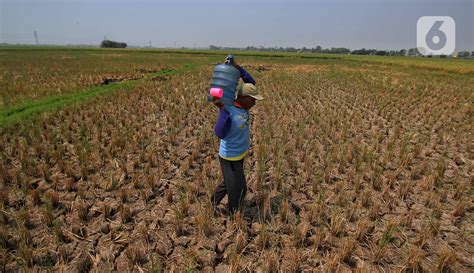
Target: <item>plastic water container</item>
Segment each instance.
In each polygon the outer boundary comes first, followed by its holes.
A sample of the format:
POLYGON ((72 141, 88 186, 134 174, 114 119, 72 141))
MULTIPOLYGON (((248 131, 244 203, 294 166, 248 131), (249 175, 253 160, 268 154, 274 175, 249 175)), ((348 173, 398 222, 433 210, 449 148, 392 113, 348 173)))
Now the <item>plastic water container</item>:
MULTIPOLYGON (((234 102, 236 90, 240 77, 240 71, 230 64, 222 64, 216 65, 212 76, 210 94, 212 90, 213 94, 221 94, 220 101, 227 105, 232 105, 234 102), (222 89, 222 93, 219 93, 218 89, 222 89)), ((213 97, 218 98, 218 97, 211 94, 211 99, 213 97)))

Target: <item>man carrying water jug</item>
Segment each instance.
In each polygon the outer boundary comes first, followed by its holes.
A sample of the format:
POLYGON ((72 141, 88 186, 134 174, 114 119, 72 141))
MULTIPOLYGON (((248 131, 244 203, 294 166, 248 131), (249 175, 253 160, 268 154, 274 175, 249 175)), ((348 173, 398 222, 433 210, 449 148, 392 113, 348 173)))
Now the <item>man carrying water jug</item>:
POLYGON ((231 64, 240 71, 240 78, 244 81, 238 85, 236 92, 236 97, 232 105, 225 104, 215 100, 214 104, 219 107, 219 114, 217 122, 215 125, 215 134, 220 138, 219 157, 221 167, 224 179, 222 183, 217 186, 215 192, 211 198, 212 203, 216 208, 227 193, 228 197, 228 208, 231 215, 240 210, 247 190, 246 181, 244 173, 244 159, 247 155, 250 144, 250 116, 249 111, 255 104, 256 100, 263 100, 262 96, 258 94, 253 77, 243 68, 228 57, 225 64, 231 64))

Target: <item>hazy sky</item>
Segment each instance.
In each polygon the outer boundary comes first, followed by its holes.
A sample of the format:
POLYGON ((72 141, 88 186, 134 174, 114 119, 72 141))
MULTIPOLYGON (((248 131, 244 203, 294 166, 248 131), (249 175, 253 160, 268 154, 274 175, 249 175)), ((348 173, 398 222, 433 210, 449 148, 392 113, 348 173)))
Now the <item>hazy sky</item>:
POLYGON ((151 40, 154 47, 206 47, 212 44, 222 46, 276 46, 313 47, 319 44, 323 47, 335 47, 392 49, 411 48, 416 47, 416 22, 420 16, 433 15, 447 15, 453 17, 456 22, 457 50, 464 49, 473 50, 474 0, 328 0, 320 1, 286 0, 255 0, 251 1, 223 0, 186 0, 126 1, 114 0, 0 0, 0 42, 35 44, 34 31, 38 33, 40 43, 53 44, 98 44, 105 36, 109 39, 141 46, 148 45, 151 40))

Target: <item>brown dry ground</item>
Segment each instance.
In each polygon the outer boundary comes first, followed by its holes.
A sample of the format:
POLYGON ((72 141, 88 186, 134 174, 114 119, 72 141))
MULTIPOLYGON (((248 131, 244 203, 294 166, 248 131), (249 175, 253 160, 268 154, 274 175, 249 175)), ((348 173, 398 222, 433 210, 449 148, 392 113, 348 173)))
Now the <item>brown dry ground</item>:
POLYGON ((245 165, 248 188, 244 212, 232 220, 225 215, 225 202, 215 214, 208 200, 214 188, 222 179, 217 157, 218 141, 212 131, 217 111, 204 100, 212 68, 211 64, 156 81, 145 81, 130 92, 120 92, 39 116, 35 121, 14 126, 1 134, 0 181, 1 192, 0 237, 0 267, 6 272, 38 270, 97 272, 120 271, 243 271, 282 272, 314 271, 359 272, 471 272, 474 266, 474 235, 472 109, 474 80, 470 76, 443 71, 333 59, 298 60, 246 58, 243 62, 254 76, 265 99, 252 110, 252 148, 245 165))

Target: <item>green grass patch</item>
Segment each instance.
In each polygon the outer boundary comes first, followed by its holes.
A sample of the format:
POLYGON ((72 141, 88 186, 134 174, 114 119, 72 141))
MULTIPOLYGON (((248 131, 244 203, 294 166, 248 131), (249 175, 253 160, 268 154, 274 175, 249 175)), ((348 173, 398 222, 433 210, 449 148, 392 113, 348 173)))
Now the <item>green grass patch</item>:
POLYGON ((46 97, 42 99, 23 103, 15 106, 0 110, 0 128, 6 128, 22 121, 28 118, 33 117, 41 113, 51 111, 74 104, 83 102, 97 96, 108 95, 117 91, 130 91, 137 85, 145 80, 151 79, 159 76, 172 75, 176 73, 183 72, 197 68, 199 64, 187 64, 178 69, 167 69, 154 73, 150 73, 141 79, 118 82, 114 82, 106 85, 92 87, 63 95, 55 95, 46 97))

